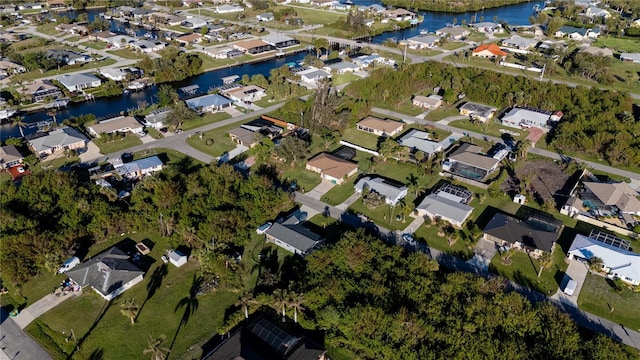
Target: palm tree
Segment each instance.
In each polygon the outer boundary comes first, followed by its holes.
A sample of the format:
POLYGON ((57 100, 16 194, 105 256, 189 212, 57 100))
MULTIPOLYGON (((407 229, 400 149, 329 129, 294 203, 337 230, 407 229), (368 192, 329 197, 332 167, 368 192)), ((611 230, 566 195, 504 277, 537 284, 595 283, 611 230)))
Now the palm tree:
POLYGON ((47 115, 52 117, 54 124, 58 124, 57 123, 56 115, 57 111, 55 108, 52 108, 47 111, 47 115))
POLYGON ((148 338, 148 343, 149 347, 143 351, 143 355, 151 354, 151 360, 164 360, 169 352, 172 351, 168 348, 161 345, 166 339, 166 335, 162 334, 157 338, 150 336, 148 338))
POLYGON ((287 298, 286 294, 287 294, 286 290, 281 289, 277 289, 273 294, 273 305, 274 309, 278 312, 282 309, 282 319, 283 323, 285 321, 286 313, 287 298))
POLYGON ((602 258, 598 257, 592 257, 592 258, 588 260, 589 269, 592 271, 601 271, 604 264, 602 258))
POLYGON ((21 136, 21 137, 25 137, 24 136, 23 128, 27 127, 27 123, 24 120, 26 119, 22 116, 18 116, 13 119, 13 124, 14 126, 18 126, 21 136))
POLYGON ((292 292, 289 299, 288 304, 290 306, 294 309, 294 322, 297 323, 297 312, 299 311, 301 312, 305 310, 302 306, 304 302, 303 292, 298 294, 294 292, 292 292))
POLYGON ((407 202, 405 198, 402 198, 398 203, 399 207, 400 205, 400 209, 402 216, 402 222, 405 223, 406 221, 406 217, 407 213, 411 211, 411 206, 409 202, 407 202))
POLYGON ((528 153, 528 151, 532 144, 530 140, 526 139, 522 140, 520 140, 516 145, 516 155, 521 159, 526 161, 528 153))
POLYGON ((544 269, 548 267, 552 264, 553 260, 552 255, 550 252, 543 252, 541 256, 538 259, 538 261, 540 268, 538 272, 538 277, 540 277, 544 269))
POLYGON ((127 317, 131 319, 131 324, 135 324, 135 319, 137 315, 139 310, 139 306, 138 302, 134 299, 130 298, 125 300, 124 301, 121 305, 121 313, 127 317))
POLYGON ((242 306, 245 315, 245 319, 248 319, 248 310, 251 305, 256 304, 257 304, 257 300, 254 298, 252 293, 250 292, 245 292, 236 303, 235 305, 238 306, 242 306))

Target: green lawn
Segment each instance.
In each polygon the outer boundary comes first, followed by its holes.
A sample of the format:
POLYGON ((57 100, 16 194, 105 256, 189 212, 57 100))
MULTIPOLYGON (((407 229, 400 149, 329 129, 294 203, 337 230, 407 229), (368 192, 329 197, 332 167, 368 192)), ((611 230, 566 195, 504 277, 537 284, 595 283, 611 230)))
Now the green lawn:
POLYGON ((231 59, 216 59, 210 56, 201 53, 197 53, 200 58, 202 59, 203 63, 202 67, 205 71, 223 67, 236 65, 242 62, 252 59, 251 55, 245 55, 231 59))
POLYGON ((516 252, 511 258, 511 264, 507 265, 503 264, 501 259, 501 255, 497 254, 492 260, 490 266, 491 271, 528 287, 539 291, 544 294, 554 294, 558 289, 568 265, 565 261, 565 257, 563 251, 558 246, 553 254, 553 261, 552 265, 545 269, 539 278, 537 275, 540 268, 537 260, 522 252, 516 252))
POLYGON ((145 129, 150 136, 155 139, 159 139, 164 138, 164 135, 154 128, 150 127, 145 128, 145 129))
MULTIPOLYGON (((145 303, 134 326, 120 311, 120 305, 124 299, 132 298, 143 304, 148 295, 147 289, 151 276, 146 276, 143 282, 126 291, 123 295, 108 303, 90 290, 85 291, 80 297, 70 299, 45 314, 27 327, 26 331, 45 347, 55 359, 90 359, 94 353, 102 353, 100 359, 143 358, 142 352, 147 346, 147 336, 157 337, 162 334, 167 335, 167 341, 163 344, 169 348, 175 336, 171 354, 174 359, 200 358, 200 346, 217 333, 218 328, 223 325, 225 310, 238 299, 238 294, 224 290, 213 292, 197 297, 198 306, 195 312, 177 332, 184 310, 175 308, 181 299, 188 296, 192 280, 198 273, 198 266, 195 261, 191 261, 179 269, 169 265, 167 274, 162 280, 162 284, 150 300, 145 303), (75 346, 74 340, 65 341, 72 328, 77 339, 82 342, 80 350, 69 356, 75 346)), ((155 244, 150 256, 155 260, 147 274, 152 274, 155 269, 162 264, 160 257, 165 250, 171 247, 169 240, 153 234, 138 233, 130 237, 134 240, 151 239, 155 244)))
MULTIPOLYGON (((136 152, 133 155, 134 160, 135 160, 152 156, 158 156, 162 160, 165 165, 170 164, 174 164, 178 163, 189 156, 177 151, 172 149, 158 148, 154 148, 136 152)), ((198 160, 191 158, 195 164, 203 164, 198 160)))
POLYGON ((599 47, 604 47, 621 52, 630 52, 628 53, 640 52, 640 43, 637 39, 627 38, 620 38, 612 36, 600 36, 597 40, 593 45, 599 47))
POLYGON ((140 59, 141 55, 130 49, 118 49, 116 50, 108 50, 107 52, 126 59, 140 59))
POLYGON ((355 192, 354 187, 355 179, 359 176, 356 174, 340 185, 335 186, 322 196, 320 200, 330 205, 334 206, 340 204, 349 198, 355 192))
POLYGON ((59 33, 55 28, 57 25, 57 23, 46 23, 48 24, 41 25, 36 27, 36 30, 41 33, 43 33, 49 35, 56 35, 59 33))
POLYGON ((640 331, 640 292, 634 292, 625 287, 621 287, 621 292, 616 292, 614 288, 610 285, 610 280, 606 279, 601 276, 589 273, 586 277, 579 296, 578 301, 579 308, 583 310, 625 326, 633 330, 640 331), (613 308, 613 313, 610 309, 613 308))
POLYGON ((187 139, 187 143, 194 148, 215 157, 221 156, 223 154, 234 149, 236 145, 227 134, 227 131, 238 126, 238 124, 234 124, 229 126, 208 131, 202 133, 202 140, 199 134, 191 137, 187 139), (209 139, 213 140, 213 144, 207 145, 209 139))
POLYGON ((428 113, 425 118, 432 121, 438 121, 448 117, 455 116, 460 116, 459 112, 454 103, 454 105, 439 108, 428 113))
POLYGON ((450 41, 439 47, 448 50, 453 51, 467 45, 465 42, 459 41, 450 41))
POLYGON ((124 138, 117 139, 108 143, 106 139, 104 141, 100 138, 101 139, 95 139, 94 142, 98 147, 100 149, 100 153, 107 154, 126 149, 135 146, 142 144, 142 142, 136 135, 128 133, 124 138))
MULTIPOLYGON (((519 136, 512 136, 516 141, 524 139, 528 136, 528 131, 525 129, 518 129, 500 125, 494 120, 489 123, 481 124, 474 124, 467 120, 455 120, 451 122, 450 121, 449 125, 463 130, 467 130, 500 138, 502 137, 503 133, 500 132, 500 128, 501 129, 514 132, 519 134, 519 136)), ((544 143, 544 137, 539 141, 544 143)))
POLYGON ((348 73, 344 74, 336 74, 332 75, 332 86, 336 86, 352 82, 361 79, 361 77, 357 75, 351 73, 348 73))
POLYGON ((41 273, 25 283, 21 283, 19 286, 13 286, 4 284, 8 290, 8 294, 5 294, 0 297, 0 306, 12 306, 16 308, 23 306, 27 306, 32 304, 51 292, 63 280, 51 271, 46 273, 41 273))
POLYGON ((466 260, 472 258, 474 253, 473 250, 473 243, 468 242, 460 238, 450 245, 446 236, 438 236, 438 227, 432 224, 431 226, 422 225, 413 233, 416 240, 426 243, 428 246, 433 248, 466 260))
POLYGON ((472 34, 468 36, 466 40, 475 42, 479 42, 483 41, 487 39, 487 37, 484 33, 478 32, 473 32, 472 34))
POLYGON ((410 99, 408 99, 399 104, 376 104, 377 107, 394 111, 404 114, 412 116, 416 116, 426 111, 426 109, 415 107, 412 103, 410 99))
POLYGON ((345 130, 342 134, 342 140, 347 141, 365 148, 373 150, 377 150, 379 138, 378 136, 359 130, 354 127, 345 130))
POLYGON ((47 160, 38 164, 42 169, 57 169, 66 165, 73 164, 79 162, 81 159, 77 156, 73 156, 69 157, 63 155, 59 157, 52 160, 47 160))
POLYGON ((87 41, 80 44, 86 46, 87 46, 90 48, 97 50, 102 50, 106 48, 106 43, 102 41, 87 41))
POLYGON ((286 164, 280 164, 281 174, 281 179, 287 179, 292 182, 295 182, 300 189, 304 191, 308 191, 313 189, 322 181, 319 174, 305 169, 306 161, 300 161, 300 163, 293 168, 286 164))
MULTIPOLYGON (((379 206, 374 209, 370 209, 363 204, 362 198, 360 198, 348 208, 355 213, 360 213, 365 215, 372 221, 381 226, 393 230, 404 230, 411 222, 413 218, 406 217, 404 222, 396 220, 396 216, 400 214, 400 206, 393 207, 386 204, 379 206)), ((412 202, 412 200, 408 195, 405 201, 412 202)))
POLYGON ((188 122, 182 123, 184 124, 180 127, 184 130, 188 130, 212 123, 228 119, 232 116, 225 112, 217 112, 215 113, 208 113, 193 120, 188 122))

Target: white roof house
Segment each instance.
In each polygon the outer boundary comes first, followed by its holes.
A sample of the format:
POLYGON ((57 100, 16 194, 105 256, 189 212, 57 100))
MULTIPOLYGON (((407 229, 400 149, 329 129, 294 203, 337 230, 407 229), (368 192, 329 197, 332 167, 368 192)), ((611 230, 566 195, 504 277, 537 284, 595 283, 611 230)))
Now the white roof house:
POLYGON ((436 219, 440 218, 456 226, 461 227, 473 211, 472 207, 462 203, 454 201, 446 197, 435 193, 427 196, 416 208, 419 216, 428 216, 432 219, 436 219))
POLYGON ((330 64, 323 67, 323 69, 329 72, 334 72, 334 71, 339 74, 343 74, 349 72, 354 72, 358 71, 362 69, 361 66, 358 65, 354 63, 346 61, 342 61, 336 63, 330 64))
POLYGON ((524 108, 514 107, 502 117, 501 121, 503 125, 519 128, 520 127, 530 127, 532 126, 540 128, 547 128, 551 117, 551 112, 524 108))
POLYGON ((611 17, 611 13, 608 11, 604 9, 596 7, 588 7, 585 12, 585 16, 593 18, 594 17, 598 17, 607 18, 611 17))
POLYGON ((413 129, 399 139, 399 144, 410 148, 414 150, 418 150, 424 152, 429 156, 434 153, 442 151, 442 147, 439 142, 431 141, 431 138, 428 132, 421 131, 413 129))
POLYGON ((354 187, 356 193, 362 193, 366 187, 373 191, 385 197, 385 201, 388 205, 395 206, 403 198, 407 195, 408 191, 407 187, 392 180, 381 177, 376 177, 366 176, 357 181, 354 187))
POLYGON ((532 48, 536 46, 539 41, 534 39, 525 38, 515 35, 508 39, 502 40, 502 45, 507 47, 516 48, 522 50, 526 50, 532 48))
POLYGON ((583 235, 577 234, 568 252, 568 257, 571 258, 589 260, 595 257, 602 259, 603 263, 603 269, 610 274, 620 278, 624 281, 636 285, 640 285, 640 254, 625 250, 610 244, 605 243, 583 235))
POLYGON ((621 61, 625 61, 637 63, 640 63, 640 53, 621 53, 620 55, 620 59, 621 61))
POLYGON ((99 137, 103 133, 107 134, 116 133, 123 133, 127 132, 138 133, 143 130, 143 125, 138 122, 134 117, 128 116, 121 116, 109 119, 108 119, 92 125, 88 125, 86 128, 92 136, 99 137))
POLYGON ((240 6, 236 5, 228 5, 224 4, 226 5, 217 6, 216 9, 216 13, 222 14, 225 13, 241 12, 244 11, 244 8, 240 6))
POLYGON ((438 44, 442 37, 431 35, 427 35, 425 36, 415 36, 407 39, 406 41, 409 47, 413 49, 417 49, 432 48, 438 44))
POLYGON ((121 81, 125 79, 126 79, 127 73, 127 72, 122 69, 118 68, 103 68, 99 69, 99 74, 110 80, 117 81, 121 81))
POLYGON ((77 73, 75 74, 68 74, 59 76, 56 80, 60 82, 67 89, 72 92, 78 91, 83 89, 97 87, 101 85, 101 80, 97 77, 91 74, 87 73, 77 73))

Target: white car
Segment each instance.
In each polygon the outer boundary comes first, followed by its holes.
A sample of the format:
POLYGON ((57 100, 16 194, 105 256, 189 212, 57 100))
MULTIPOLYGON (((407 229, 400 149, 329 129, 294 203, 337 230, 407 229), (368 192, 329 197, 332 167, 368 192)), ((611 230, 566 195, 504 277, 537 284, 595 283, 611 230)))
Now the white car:
POLYGON ((411 234, 406 233, 402 235, 402 240, 403 238, 404 242, 412 246, 416 245, 416 244, 415 240, 411 234))
POLYGON ((61 274, 66 272, 70 270, 80 264, 80 260, 79 258, 74 256, 66 260, 60 268, 59 267, 58 273, 61 274))

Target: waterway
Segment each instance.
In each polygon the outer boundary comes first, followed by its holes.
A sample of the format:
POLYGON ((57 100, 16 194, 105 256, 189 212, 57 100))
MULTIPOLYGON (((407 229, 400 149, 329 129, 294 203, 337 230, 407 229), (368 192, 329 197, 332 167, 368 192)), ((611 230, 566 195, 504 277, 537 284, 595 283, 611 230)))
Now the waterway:
MULTIPOLYGON (((542 6, 544 2, 529 2, 520 4, 470 13, 451 13, 419 12, 424 18, 424 22, 416 27, 382 34, 371 39, 375 43, 381 43, 388 39, 393 38, 399 40, 418 35, 423 30, 434 31, 445 26, 456 18, 459 25, 463 19, 470 24, 474 16, 479 23, 481 15, 487 21, 493 21, 494 16, 500 21, 505 21, 511 25, 521 25, 528 24, 528 18, 532 15, 534 5, 542 6)), ((68 109, 63 109, 56 114, 57 121, 61 122, 70 117, 91 113, 99 117, 115 114, 135 108, 142 102, 149 104, 155 102, 157 87, 153 86, 138 92, 132 92, 126 95, 104 98, 78 103, 70 103, 68 109)), ((268 76, 270 70, 290 62, 296 62, 304 58, 305 52, 284 57, 212 71, 172 84, 176 89, 188 85, 197 84, 202 91, 221 85, 221 78, 226 76, 247 74, 251 76, 257 74, 268 76)), ((50 121, 51 117, 44 111, 38 111, 25 115, 25 122, 34 125, 23 129, 25 135, 38 131, 34 123, 42 121, 50 121)), ((21 136, 18 128, 9 124, 0 125, 0 139, 21 136)), ((105 9, 90 9, 85 11, 90 21, 105 9)), ((112 24, 112 30, 120 32, 125 30, 124 25, 114 20, 112 24)), ((354 0, 355 5, 368 5, 380 2, 372 0, 354 0)), ((79 12, 61 12, 61 15, 75 18, 79 12)), ((139 29, 139 36, 147 30, 139 29)))

